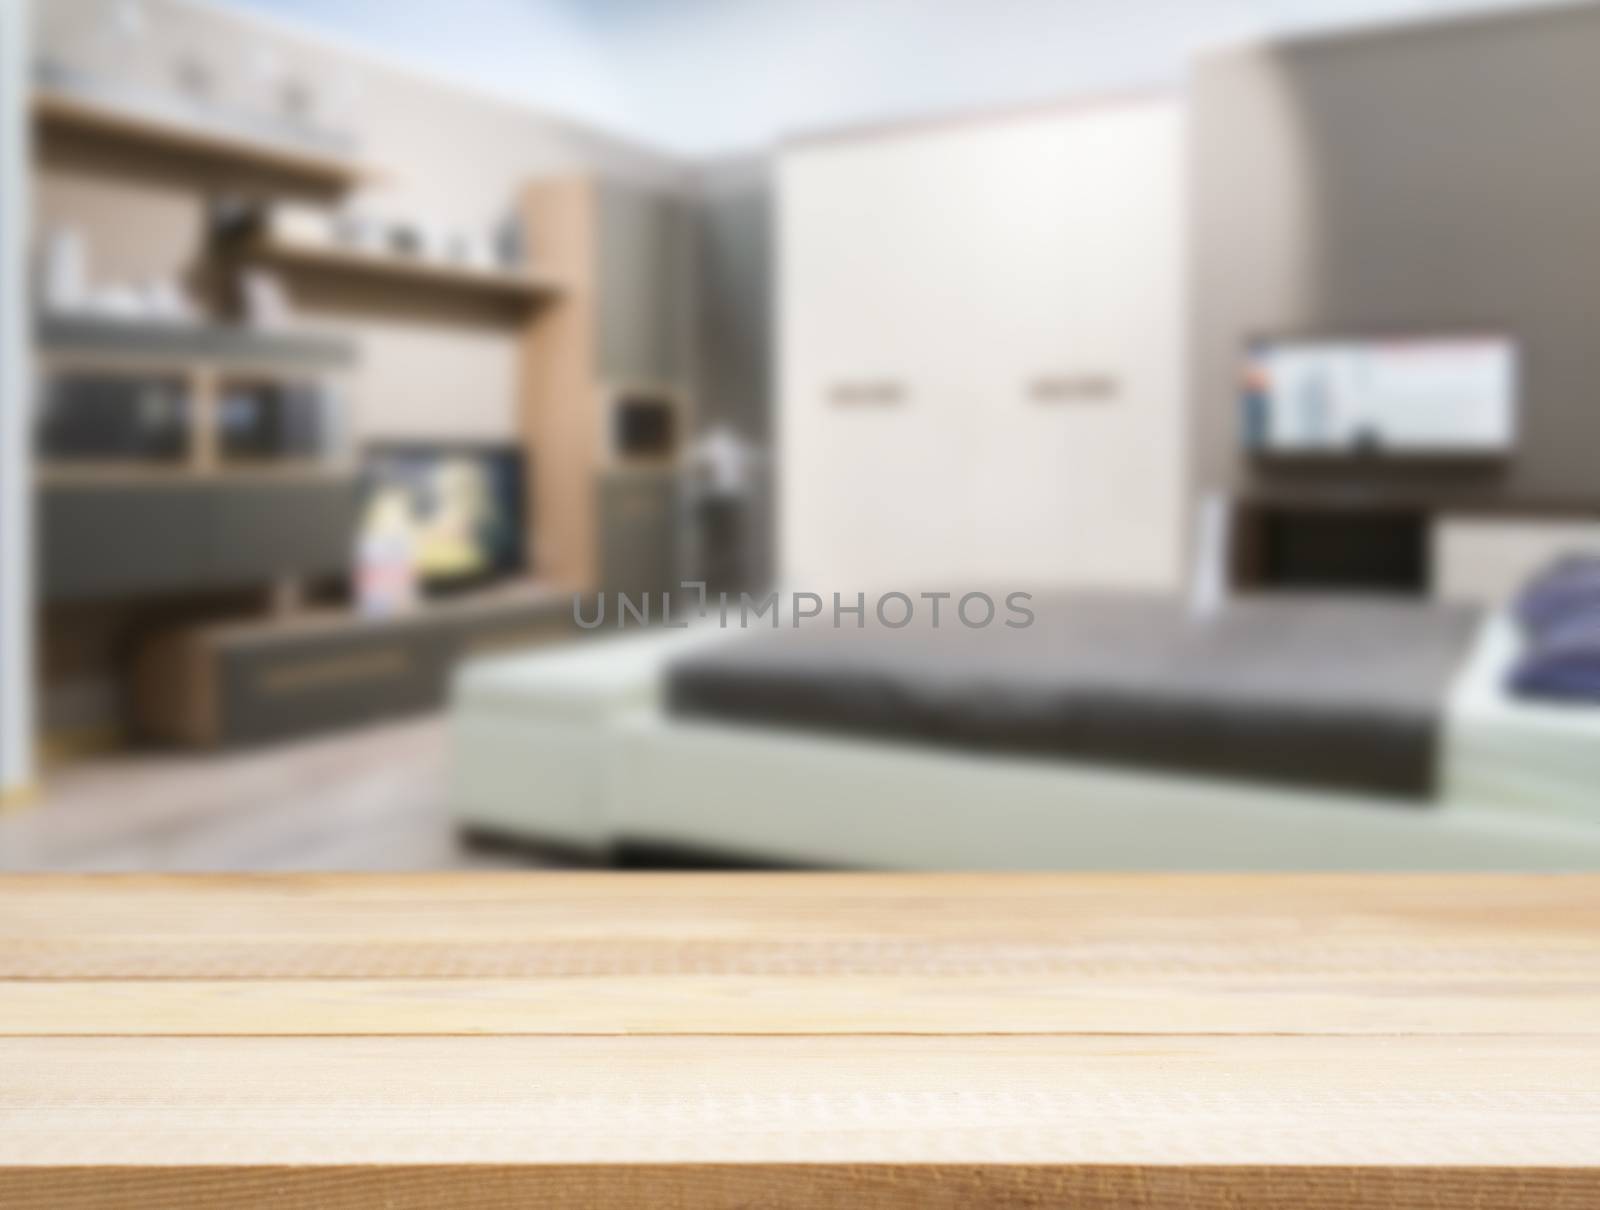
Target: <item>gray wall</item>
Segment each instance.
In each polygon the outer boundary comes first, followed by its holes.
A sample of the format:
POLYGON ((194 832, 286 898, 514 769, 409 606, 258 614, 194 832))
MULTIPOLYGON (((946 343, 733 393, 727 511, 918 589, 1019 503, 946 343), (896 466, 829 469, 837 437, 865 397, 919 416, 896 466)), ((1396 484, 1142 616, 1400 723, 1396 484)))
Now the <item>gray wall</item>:
POLYGON ((765 158, 719 162, 700 171, 698 182, 699 197, 697 275, 700 291, 698 355, 702 422, 727 424, 753 443, 766 444, 771 430, 771 359, 773 274, 771 161, 765 158))
POLYGON ((1302 482, 1308 472, 1252 466, 1238 452, 1235 385, 1242 344, 1250 334, 1490 327, 1511 332, 1522 344, 1524 376, 1521 442, 1503 470, 1407 472, 1404 487, 1437 495, 1513 503, 1600 502, 1600 6, 1585 6, 1233 51, 1201 61, 1193 84, 1192 390, 1198 412, 1194 473, 1201 488, 1302 482))
POLYGON ((696 282, 698 291, 696 357, 698 424, 702 431, 718 425, 731 429, 756 449, 745 537, 745 573, 750 586, 770 584, 776 567, 772 395, 775 255, 774 251, 772 161, 766 156, 723 160, 702 167, 697 179, 696 282))

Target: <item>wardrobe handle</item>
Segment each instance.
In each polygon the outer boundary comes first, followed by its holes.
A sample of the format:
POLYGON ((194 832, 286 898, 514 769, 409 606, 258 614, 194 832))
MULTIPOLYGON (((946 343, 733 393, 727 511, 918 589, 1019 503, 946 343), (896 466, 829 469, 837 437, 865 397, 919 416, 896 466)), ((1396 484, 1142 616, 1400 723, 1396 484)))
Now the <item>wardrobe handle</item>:
POLYGON ((828 397, 832 405, 844 407, 895 407, 905 402, 908 393, 904 383, 893 380, 862 380, 835 383, 829 390, 828 397))
POLYGON ((1028 396, 1034 403, 1042 405, 1072 405, 1110 402, 1120 394, 1119 380, 1110 374, 1085 373, 1081 374, 1048 374, 1034 378, 1028 385, 1028 396))

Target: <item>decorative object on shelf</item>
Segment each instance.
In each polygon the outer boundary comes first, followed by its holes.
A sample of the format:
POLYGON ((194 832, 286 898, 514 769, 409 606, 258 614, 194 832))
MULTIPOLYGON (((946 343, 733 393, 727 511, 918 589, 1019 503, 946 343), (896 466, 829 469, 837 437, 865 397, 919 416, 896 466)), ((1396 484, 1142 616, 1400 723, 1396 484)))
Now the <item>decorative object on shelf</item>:
POLYGON ((501 267, 513 271, 524 268, 530 261, 530 250, 526 228, 519 215, 514 213, 506 217, 499 223, 493 236, 494 253, 501 267))
POLYGON ((418 599, 418 582, 415 541, 409 500, 403 488, 396 485, 375 491, 367 503, 361 519, 357 542, 354 584, 358 612, 364 617, 388 617, 403 613, 415 607, 418 599))
POLYGON ((455 231, 446 236, 443 247, 444 257, 450 262, 474 269, 486 271, 494 270, 498 267, 491 237, 472 234, 467 232, 455 231))
POLYGON ((141 0, 104 0, 89 4, 36 4, 38 26, 36 32, 39 73, 57 78, 128 79, 147 74, 151 67, 144 62, 152 41, 146 38, 147 17, 141 0))
POLYGON ((176 58, 173 67, 173 78, 178 95, 197 107, 206 108, 217 106, 217 78, 215 69, 199 52, 185 51, 176 58))
POLYGON ((280 202, 260 211, 257 216, 257 227, 270 238, 305 245, 324 245, 332 242, 336 229, 332 218, 325 209, 303 204, 280 202))
POLYGON ((140 309, 143 317, 171 323, 191 323, 197 318, 197 309, 181 284, 174 279, 161 277, 154 277, 145 282, 139 291, 140 309))
POLYGON ((145 317, 139 293, 133 286, 123 283, 111 283, 92 289, 88 297, 87 310, 103 317, 130 320, 137 320, 145 317))
POLYGON ((382 252, 385 242, 385 227, 381 220, 367 210, 350 209, 342 212, 335 217, 333 224, 333 235, 335 243, 366 252, 382 252))
POLYGON ((198 312, 181 283, 169 277, 151 277, 139 283, 113 282, 96 286, 90 282, 88 243, 81 230, 64 226, 48 232, 39 255, 39 299, 43 313, 64 316, 92 316, 129 321, 155 321, 180 324, 193 322, 198 312))
POLYGON ((280 107, 285 117, 297 126, 310 127, 315 126, 316 91, 308 79, 303 76, 285 76, 279 91, 280 107))
POLYGON ((390 252, 404 256, 426 257, 428 250, 428 238, 422 225, 414 221, 398 220, 388 226, 386 244, 390 252))
POLYGON ((46 309, 55 312, 68 312, 84 309, 88 293, 88 252, 86 239, 82 231, 73 227, 58 227, 47 234, 40 258, 40 296, 46 309))
POLYGON ((240 309, 244 321, 249 327, 266 330, 281 329, 287 325, 292 315, 292 310, 287 293, 277 275, 267 270, 258 268, 240 269, 238 280, 238 294, 240 309))
POLYGON ((741 497, 749 493, 752 470, 757 457, 755 449, 727 425, 716 425, 694 442, 689 456, 695 484, 704 498, 741 497))

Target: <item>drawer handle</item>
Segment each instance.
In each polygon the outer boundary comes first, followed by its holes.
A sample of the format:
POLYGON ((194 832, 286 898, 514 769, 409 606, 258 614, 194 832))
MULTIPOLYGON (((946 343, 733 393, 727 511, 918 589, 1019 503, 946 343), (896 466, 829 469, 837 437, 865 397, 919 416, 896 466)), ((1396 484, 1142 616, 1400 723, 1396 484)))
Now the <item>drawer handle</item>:
POLYGON ((891 380, 875 380, 870 381, 845 382, 834 384, 829 393, 829 397, 834 406, 849 407, 895 407, 905 402, 907 393, 903 383, 891 380))
POLYGON ((260 675, 258 683, 261 692, 270 695, 282 695, 316 690, 332 686, 384 679, 404 674, 410 667, 409 655, 403 648, 387 648, 322 659, 301 660, 266 670, 260 675))
POLYGON ((1111 375, 1090 373, 1043 375, 1032 380, 1027 391, 1033 402, 1042 405, 1097 403, 1109 402, 1120 394, 1119 381, 1111 375))

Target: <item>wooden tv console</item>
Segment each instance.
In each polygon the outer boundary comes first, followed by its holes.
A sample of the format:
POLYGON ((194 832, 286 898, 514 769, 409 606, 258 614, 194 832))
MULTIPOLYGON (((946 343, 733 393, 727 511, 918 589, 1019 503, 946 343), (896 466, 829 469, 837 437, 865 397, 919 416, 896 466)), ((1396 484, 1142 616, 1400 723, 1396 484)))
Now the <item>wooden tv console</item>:
POLYGON ((332 728, 435 709, 446 701, 454 665, 469 656, 538 644, 574 634, 570 592, 529 580, 423 605, 406 614, 384 619, 365 618, 346 610, 317 611, 191 626, 150 637, 135 654, 132 715, 140 738, 193 746, 238 746, 297 737, 332 728))

